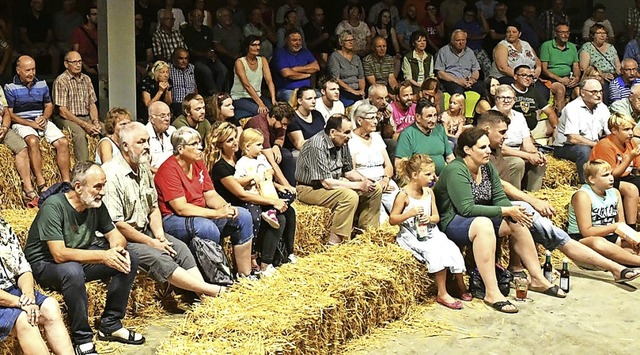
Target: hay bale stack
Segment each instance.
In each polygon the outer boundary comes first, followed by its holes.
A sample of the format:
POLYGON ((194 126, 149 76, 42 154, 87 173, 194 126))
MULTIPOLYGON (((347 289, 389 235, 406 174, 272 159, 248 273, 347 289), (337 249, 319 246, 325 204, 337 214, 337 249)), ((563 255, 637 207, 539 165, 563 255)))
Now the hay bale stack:
POLYGON ((296 212, 296 230, 295 243, 296 255, 305 256, 314 253, 322 252, 325 248, 325 244, 333 214, 331 210, 324 207, 309 205, 297 201, 292 205, 296 212))
POLYGON ((28 231, 31 225, 37 214, 38 210, 36 209, 5 209, 0 212, 0 214, 11 226, 14 232, 18 238, 23 248, 25 246, 28 234, 28 231))
POLYGON ((544 188, 538 191, 529 193, 535 197, 549 202, 556 211, 556 212, 552 218, 554 224, 559 227, 566 230, 568 222, 568 211, 572 196, 578 188, 575 185, 573 186, 559 184, 553 188, 544 188))
MULTIPOLYGON (((50 186, 58 182, 62 181, 61 176, 56 161, 56 149, 44 139, 40 139, 40 149, 42 157, 42 169, 46 185, 50 186)), ((65 128, 63 132, 69 143, 70 165, 72 169, 75 163, 73 143, 71 137, 71 132, 65 128)))
POLYGON ((342 345, 348 340, 361 335, 376 327, 403 316, 412 304, 423 301, 434 288, 424 266, 418 263, 410 253, 393 244, 380 245, 372 242, 370 232, 365 234, 345 244, 334 247, 322 253, 311 255, 294 264, 288 264, 280 268, 276 276, 255 282, 241 282, 221 298, 209 299, 188 313, 187 319, 175 328, 172 334, 161 346, 158 352, 164 354, 212 354, 216 353, 235 354, 295 353, 316 354, 339 353, 342 345))
POLYGON ((21 199, 22 191, 22 187, 21 180, 14 166, 14 155, 4 144, 0 144, 0 205, 4 208, 19 208, 23 207, 22 197, 21 199))
POLYGON ((579 182, 575 163, 568 160, 555 158, 552 154, 546 154, 547 162, 547 168, 543 180, 542 186, 545 188, 554 188, 561 185, 567 185, 576 186, 579 182))

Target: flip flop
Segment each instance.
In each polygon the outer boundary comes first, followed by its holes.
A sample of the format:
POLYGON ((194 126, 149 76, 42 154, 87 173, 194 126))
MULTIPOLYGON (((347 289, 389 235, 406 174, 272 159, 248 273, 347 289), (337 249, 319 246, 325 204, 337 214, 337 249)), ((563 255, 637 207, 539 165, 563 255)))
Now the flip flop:
POLYGON ((566 298, 566 294, 561 294, 559 293, 561 289, 556 285, 554 285, 544 290, 538 290, 533 288, 529 288, 531 291, 545 294, 553 297, 562 298, 566 298))
POLYGON ((454 302, 448 303, 442 299, 438 296, 436 298, 437 303, 438 303, 448 308, 456 310, 459 310, 463 308, 463 305, 461 301, 459 300, 455 300, 454 302))
POLYGON ((621 277, 613 280, 617 283, 624 283, 635 279, 639 277, 640 277, 640 273, 637 269, 631 268, 626 268, 622 270, 621 269, 620 275, 621 277), (627 278, 627 274, 637 272, 634 276, 628 277, 627 278))
POLYGON ((99 331, 97 338, 102 341, 113 341, 120 342, 125 344, 138 345, 143 344, 146 340, 144 336, 140 335, 140 339, 136 340, 136 335, 139 334, 129 329, 125 329, 128 331, 128 338, 124 338, 113 334, 109 335, 105 335, 102 331, 99 331))
POLYGON ((519 309, 515 308, 516 309, 510 309, 505 307, 511 306, 516 307, 511 302, 507 300, 503 301, 499 301, 494 303, 491 303, 485 300, 485 304, 489 305, 497 311, 509 314, 514 314, 519 312, 519 309))

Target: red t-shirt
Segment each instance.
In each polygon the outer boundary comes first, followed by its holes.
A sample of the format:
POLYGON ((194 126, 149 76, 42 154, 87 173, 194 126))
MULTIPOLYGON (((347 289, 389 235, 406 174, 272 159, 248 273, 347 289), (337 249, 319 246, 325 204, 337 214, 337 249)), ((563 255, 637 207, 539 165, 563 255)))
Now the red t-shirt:
POLYGON ((162 216, 173 214, 174 212, 169 204, 170 201, 180 197, 185 197, 188 203, 202 207, 206 207, 204 193, 214 189, 213 185, 208 172, 202 160, 195 162, 192 167, 192 179, 189 179, 178 163, 175 156, 171 156, 160 166, 155 176, 154 181, 158 194, 158 203, 162 216))

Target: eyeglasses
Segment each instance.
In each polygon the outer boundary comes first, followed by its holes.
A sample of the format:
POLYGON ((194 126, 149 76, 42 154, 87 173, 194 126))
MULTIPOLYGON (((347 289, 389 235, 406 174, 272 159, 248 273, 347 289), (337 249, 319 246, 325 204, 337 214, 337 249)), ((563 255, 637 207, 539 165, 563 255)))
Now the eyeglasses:
POLYGON ((356 40, 353 38, 349 39, 344 39, 343 42, 353 42, 356 40))
POLYGON ((535 76, 531 74, 516 74, 516 75, 526 78, 531 79, 535 78, 535 76))
POLYGON ((171 118, 171 114, 169 113, 164 113, 160 114, 156 114, 150 115, 156 118, 160 118, 163 119, 167 118, 171 118))
POLYGON ((202 151, 203 147, 200 141, 196 141, 191 143, 186 143, 183 145, 188 146, 189 146, 202 151))
POLYGON ((497 101, 498 100, 501 100, 503 102, 510 102, 514 100, 515 98, 516 97, 508 96, 496 96, 497 101))
POLYGON ((359 117, 364 119, 366 120, 373 121, 377 121, 377 119, 378 119, 376 114, 374 113, 373 115, 369 114, 367 115, 369 116, 359 116, 359 117))
POLYGON ((583 89, 581 90, 589 93, 593 95, 601 95, 603 94, 603 90, 589 90, 583 89))
POLYGON ((70 60, 64 61, 70 64, 75 65, 82 64, 83 61, 81 59, 80 60, 68 61, 70 60))
POLYGON ((637 71, 638 69, 638 67, 634 67, 636 68, 622 68, 623 71, 637 71))

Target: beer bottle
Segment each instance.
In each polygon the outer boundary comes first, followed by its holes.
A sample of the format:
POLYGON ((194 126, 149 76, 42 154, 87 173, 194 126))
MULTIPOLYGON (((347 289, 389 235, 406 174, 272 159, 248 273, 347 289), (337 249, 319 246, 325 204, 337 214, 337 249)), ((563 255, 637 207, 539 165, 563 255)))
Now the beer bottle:
POLYGON ((553 267, 551 263, 551 253, 548 249, 546 252, 546 258, 545 262, 542 267, 544 276, 551 283, 553 283, 554 276, 553 275, 553 267))
POLYGON ((562 269, 560 273, 560 288, 566 293, 568 293, 570 288, 570 273, 568 269, 568 261, 565 257, 563 260, 563 265, 562 269))

